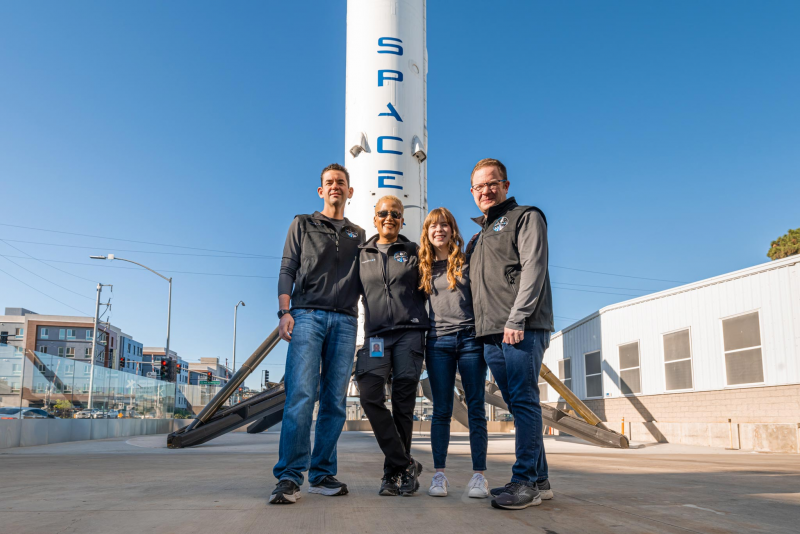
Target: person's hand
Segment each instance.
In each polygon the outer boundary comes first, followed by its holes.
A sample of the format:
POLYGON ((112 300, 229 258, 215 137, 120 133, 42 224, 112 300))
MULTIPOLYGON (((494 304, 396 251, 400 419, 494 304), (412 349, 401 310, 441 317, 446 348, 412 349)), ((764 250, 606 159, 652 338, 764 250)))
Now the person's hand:
POLYGON ((282 316, 280 320, 279 327, 279 334, 282 339, 288 342, 291 341, 293 328, 294 328, 294 319, 291 314, 287 313, 282 316))
POLYGON ((524 330, 516 330, 505 327, 504 332, 503 342, 507 344, 514 345, 520 342, 524 339, 524 330))

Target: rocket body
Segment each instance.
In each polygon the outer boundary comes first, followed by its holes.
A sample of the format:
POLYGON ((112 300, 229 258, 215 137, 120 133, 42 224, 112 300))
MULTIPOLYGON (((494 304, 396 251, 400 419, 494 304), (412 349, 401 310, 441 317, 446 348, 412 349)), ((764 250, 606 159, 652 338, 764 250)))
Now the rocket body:
POLYGON ((346 209, 346 217, 365 229, 368 237, 377 233, 373 221, 375 204, 383 195, 394 195, 403 202, 405 224, 402 232, 410 241, 418 242, 423 221, 427 211, 427 175, 426 85, 427 67, 425 0, 347 0, 345 165, 350 174, 354 194, 346 209))

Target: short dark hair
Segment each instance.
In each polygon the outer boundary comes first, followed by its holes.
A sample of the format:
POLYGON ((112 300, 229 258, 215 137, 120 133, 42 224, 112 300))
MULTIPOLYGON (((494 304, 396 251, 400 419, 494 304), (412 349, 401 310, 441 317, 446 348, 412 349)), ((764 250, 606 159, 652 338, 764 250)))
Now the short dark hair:
POLYGON ((343 172, 345 174, 348 186, 350 185, 350 178, 349 173, 344 166, 337 163, 332 163, 327 166, 322 170, 321 177, 321 185, 323 185, 323 178, 325 173, 332 170, 339 171, 343 172))
POLYGON ((497 159, 488 158, 484 158, 477 163, 473 169, 471 176, 471 183, 475 172, 480 169, 486 167, 494 166, 498 169, 503 180, 507 180, 507 171, 505 165, 497 159))

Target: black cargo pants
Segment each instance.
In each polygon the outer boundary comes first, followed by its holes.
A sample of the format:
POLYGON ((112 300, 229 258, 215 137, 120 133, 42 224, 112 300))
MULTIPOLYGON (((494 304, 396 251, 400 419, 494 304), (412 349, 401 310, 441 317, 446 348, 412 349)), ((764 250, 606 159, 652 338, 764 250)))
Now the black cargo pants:
POLYGON ((370 337, 366 337, 364 347, 357 351, 356 378, 360 393, 361 404, 369 420, 378 443, 385 456, 384 473, 396 472, 407 467, 412 459, 410 453, 413 425, 413 413, 417 390, 424 360, 425 330, 397 330, 380 335, 384 341, 384 357, 371 357, 370 337), (385 407, 385 386, 390 376, 392 377, 391 411, 385 407))

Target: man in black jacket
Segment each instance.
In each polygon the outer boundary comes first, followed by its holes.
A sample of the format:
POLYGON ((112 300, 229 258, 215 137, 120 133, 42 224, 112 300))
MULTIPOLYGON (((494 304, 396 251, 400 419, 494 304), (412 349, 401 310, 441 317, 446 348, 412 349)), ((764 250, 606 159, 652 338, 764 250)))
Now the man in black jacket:
POLYGON ((360 294, 358 254, 365 237, 364 230, 344 218, 344 207, 353 194, 347 170, 341 165, 333 164, 323 169, 318 193, 325 203, 322 212, 296 216, 289 228, 278 282, 280 331, 281 338, 289 342, 285 375, 286 399, 280 440, 279 459, 272 472, 279 481, 268 502, 278 504, 293 504, 299 497, 304 471, 309 470, 310 492, 331 496, 348 494, 347 486, 336 479, 337 465, 336 444, 346 418, 346 390, 352 372, 357 332, 357 304, 360 294), (313 452, 310 445, 310 433, 317 390, 319 390, 319 403, 313 452))
POLYGON ((475 202, 484 215, 474 220, 482 229, 469 243, 471 282, 477 336, 484 340, 484 357, 515 420, 516 462, 513 467, 511 482, 504 487, 491 490, 495 508, 519 509, 540 504, 542 499, 552 498, 542 437, 543 432, 538 380, 544 353, 549 345, 550 332, 554 331, 552 301, 548 267, 547 223, 543 213, 538 208, 518 205, 513 197, 507 198, 509 183, 505 166, 496 159, 483 159, 476 164, 471 177, 471 188, 475 202))

